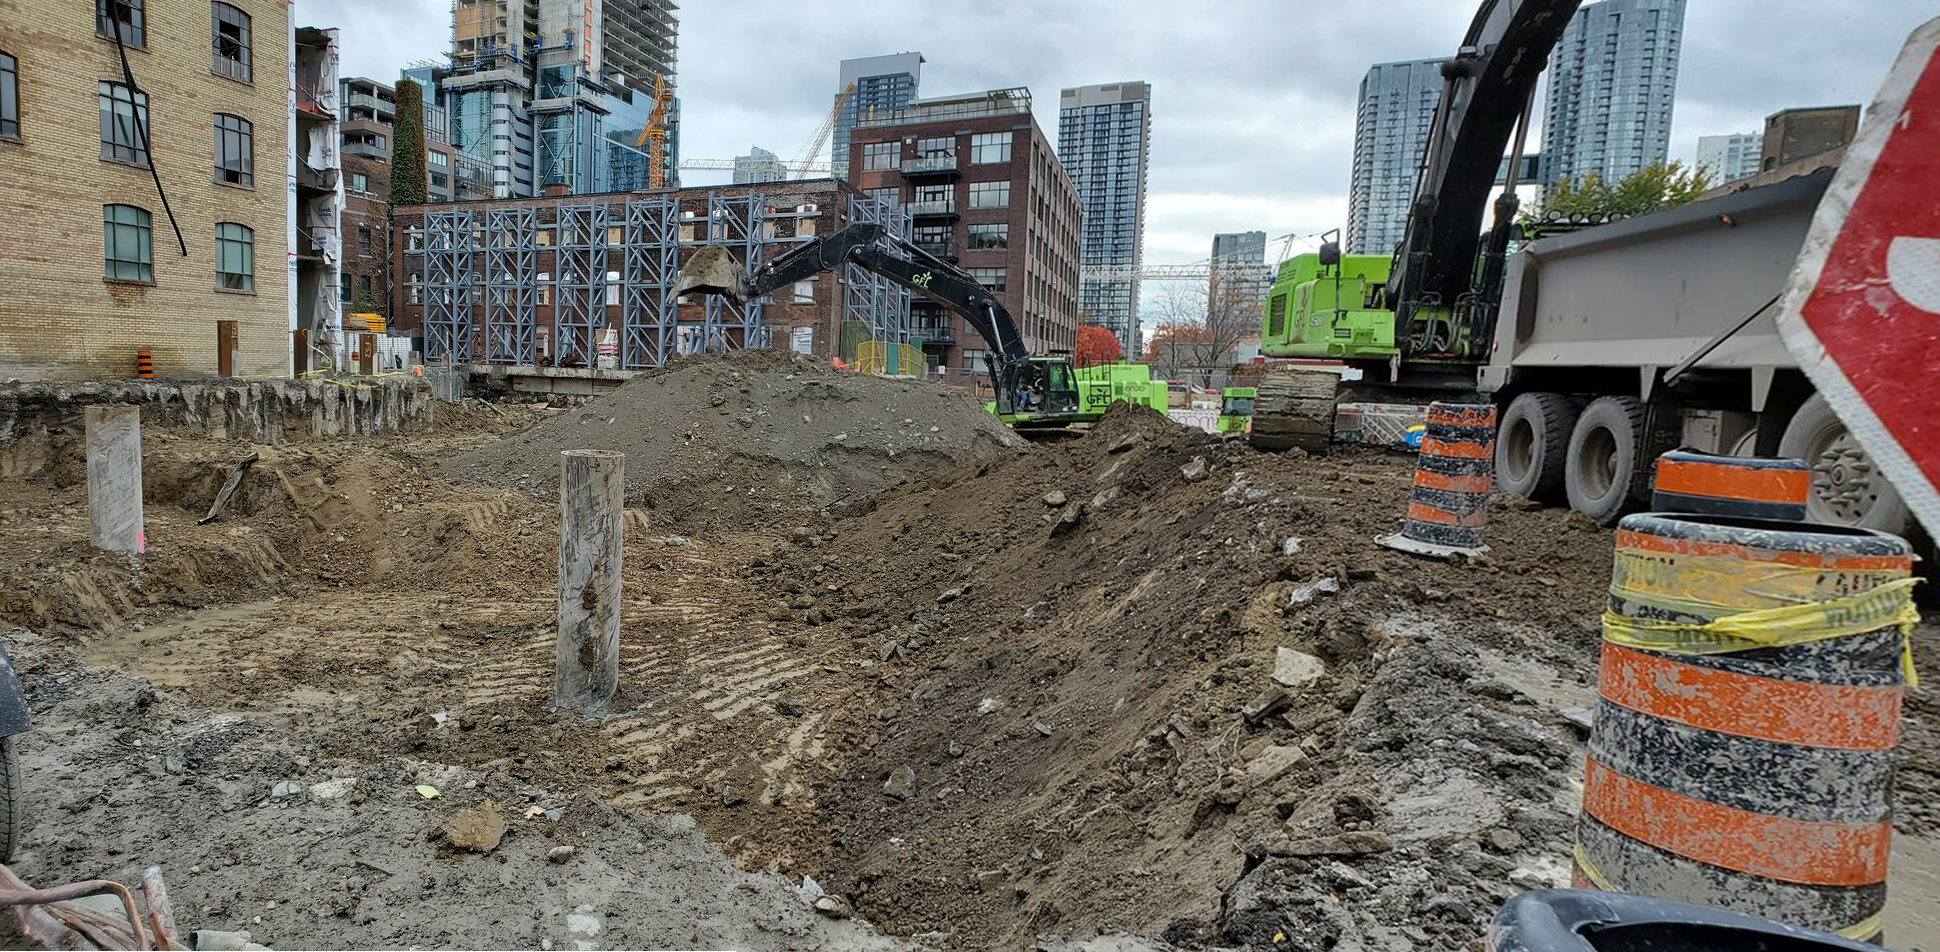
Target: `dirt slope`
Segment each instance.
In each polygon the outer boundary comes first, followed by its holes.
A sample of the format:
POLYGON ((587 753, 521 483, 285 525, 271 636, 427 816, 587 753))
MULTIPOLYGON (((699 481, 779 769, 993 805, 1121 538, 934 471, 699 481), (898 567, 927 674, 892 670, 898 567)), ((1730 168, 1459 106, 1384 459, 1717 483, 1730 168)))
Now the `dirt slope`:
POLYGON ((657 524, 692 532, 761 525, 790 510, 818 508, 884 488, 929 468, 992 458, 1021 448, 1022 442, 965 392, 937 384, 848 373, 786 350, 751 350, 676 361, 564 414, 447 461, 443 474, 523 489, 548 497, 556 494, 561 450, 600 449, 627 453, 628 502, 653 511, 657 524))

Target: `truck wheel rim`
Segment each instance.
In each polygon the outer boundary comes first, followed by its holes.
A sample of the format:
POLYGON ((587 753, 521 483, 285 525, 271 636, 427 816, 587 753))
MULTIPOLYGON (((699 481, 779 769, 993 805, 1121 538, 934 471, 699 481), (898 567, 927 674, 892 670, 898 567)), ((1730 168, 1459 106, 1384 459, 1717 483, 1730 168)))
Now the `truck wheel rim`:
POLYGON ((1582 450, 1583 467, 1582 482, 1593 498, 1600 500, 1609 495, 1615 485, 1618 461, 1617 442, 1614 434, 1607 428, 1599 426, 1593 428, 1586 434, 1582 450))
POLYGON ((1527 477, 1533 466, 1535 436, 1533 426, 1527 419, 1516 419, 1503 437, 1504 454, 1503 467, 1506 475, 1512 480, 1520 482, 1527 477))
POLYGON ((1815 443, 1813 459, 1813 494, 1809 504, 1815 516, 1836 524, 1856 525, 1870 513, 1879 497, 1878 475, 1870 459, 1844 427, 1828 428, 1815 443))

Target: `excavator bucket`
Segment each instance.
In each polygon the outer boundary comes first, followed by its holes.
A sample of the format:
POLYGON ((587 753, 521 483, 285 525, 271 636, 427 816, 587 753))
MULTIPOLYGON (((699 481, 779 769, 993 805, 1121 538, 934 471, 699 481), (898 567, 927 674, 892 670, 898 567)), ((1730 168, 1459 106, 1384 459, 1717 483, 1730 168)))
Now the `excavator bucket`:
POLYGON ((746 303, 748 278, 732 259, 727 248, 720 245, 708 245, 699 249, 680 270, 677 294, 695 293, 724 295, 737 303, 746 303))

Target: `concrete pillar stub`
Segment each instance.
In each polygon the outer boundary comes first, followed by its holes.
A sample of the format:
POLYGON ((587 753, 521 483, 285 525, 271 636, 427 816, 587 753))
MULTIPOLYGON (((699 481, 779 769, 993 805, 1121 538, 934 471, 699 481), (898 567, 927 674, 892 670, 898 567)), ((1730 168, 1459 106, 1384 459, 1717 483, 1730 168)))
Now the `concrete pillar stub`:
POLYGON ((111 551, 137 553, 145 552, 140 424, 140 409, 135 405, 91 405, 84 409, 87 480, 91 541, 96 547, 111 551))
POLYGON ((571 450, 562 452, 559 525, 558 626, 555 679, 555 706, 588 714, 604 713, 612 700, 618 678, 622 542, 624 507, 624 454, 610 451, 571 450))

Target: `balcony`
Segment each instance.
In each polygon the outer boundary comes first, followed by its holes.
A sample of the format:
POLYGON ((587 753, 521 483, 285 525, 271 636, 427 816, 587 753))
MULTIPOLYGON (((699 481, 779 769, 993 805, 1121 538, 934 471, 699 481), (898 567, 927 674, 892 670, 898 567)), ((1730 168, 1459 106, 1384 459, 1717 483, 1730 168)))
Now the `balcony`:
POLYGON ((954 331, 951 320, 947 317, 939 317, 931 319, 913 315, 910 332, 913 336, 921 339, 923 345, 949 346, 955 343, 954 331))
POLYGON ((957 217, 958 213, 953 198, 943 200, 921 201, 909 203, 909 208, 913 216, 920 218, 925 217, 957 217))
POLYGON ((940 153, 901 161, 901 174, 906 177, 933 176, 953 176, 959 174, 958 164, 954 153, 940 153))
POLYGON ((948 240, 942 241, 915 241, 911 243, 919 250, 946 261, 954 263, 959 259, 953 242, 948 240))

